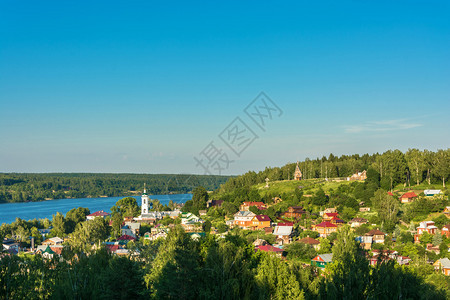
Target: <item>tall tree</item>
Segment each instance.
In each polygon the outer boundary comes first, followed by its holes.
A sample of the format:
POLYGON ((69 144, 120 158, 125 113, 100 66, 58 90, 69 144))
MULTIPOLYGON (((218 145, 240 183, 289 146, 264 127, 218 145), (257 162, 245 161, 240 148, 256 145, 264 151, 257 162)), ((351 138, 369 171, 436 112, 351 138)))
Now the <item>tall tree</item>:
POLYGON ((413 148, 414 149, 408 149, 408 150, 405 155, 406 159, 407 160, 409 169, 412 171, 416 180, 416 185, 420 185, 419 184, 422 179, 422 172, 425 165, 425 160, 424 153, 417 149, 413 148))
POLYGON ((442 180, 442 184, 445 189, 445 182, 448 177, 450 174, 450 148, 445 150, 439 149, 435 155, 435 160, 434 167, 436 175, 440 177, 442 180))
POLYGON ((386 191, 382 189, 380 189, 375 192, 374 197, 371 198, 371 202, 378 211, 378 215, 381 222, 384 222, 384 226, 390 231, 390 230, 394 229, 395 225, 397 221, 397 214, 399 210, 399 202, 395 197, 388 195, 386 191))

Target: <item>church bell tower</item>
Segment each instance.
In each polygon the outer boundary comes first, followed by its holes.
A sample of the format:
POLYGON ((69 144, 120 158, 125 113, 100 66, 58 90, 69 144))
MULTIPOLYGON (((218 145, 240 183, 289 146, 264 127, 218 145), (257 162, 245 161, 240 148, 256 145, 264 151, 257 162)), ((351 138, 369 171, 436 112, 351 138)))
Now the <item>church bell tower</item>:
POLYGON ((144 184, 144 189, 143 193, 141 197, 141 215, 143 214, 147 214, 149 211, 148 206, 149 208, 149 198, 146 192, 145 183, 144 184))

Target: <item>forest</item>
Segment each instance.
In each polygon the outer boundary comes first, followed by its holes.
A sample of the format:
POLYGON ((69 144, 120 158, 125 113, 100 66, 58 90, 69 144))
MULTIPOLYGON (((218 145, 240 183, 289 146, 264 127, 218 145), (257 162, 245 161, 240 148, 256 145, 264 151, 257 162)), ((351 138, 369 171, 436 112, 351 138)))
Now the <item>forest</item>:
MULTIPOLYGON (((398 150, 389 150, 381 154, 377 153, 371 155, 367 154, 359 155, 359 154, 336 156, 331 154, 327 157, 312 159, 307 158, 303 161, 299 162, 300 169, 303 175, 303 179, 324 178, 345 178, 356 172, 370 169, 371 168, 375 170, 379 173, 381 187, 387 190, 390 190, 399 184, 410 186, 418 185, 423 182, 430 183, 439 183, 445 187, 445 183, 450 175, 450 149, 440 150, 435 152, 427 150, 410 149, 405 152, 398 150)), ((247 187, 264 182, 267 177, 272 181, 283 180, 292 180, 296 163, 289 163, 281 167, 266 167, 266 169, 260 172, 250 171, 241 176, 232 178, 222 185, 219 192, 228 192, 232 191, 236 188, 247 187)))
POLYGON ((229 178, 229 176, 199 175, 144 174, 107 174, 85 173, 52 173, 38 174, 16 173, 0 173, 0 203, 34 201, 40 201, 48 199, 83 198, 87 197, 114 196, 121 196, 137 194, 141 193, 145 182, 148 194, 190 193, 195 186, 203 186, 209 190, 213 190, 217 188, 229 178))

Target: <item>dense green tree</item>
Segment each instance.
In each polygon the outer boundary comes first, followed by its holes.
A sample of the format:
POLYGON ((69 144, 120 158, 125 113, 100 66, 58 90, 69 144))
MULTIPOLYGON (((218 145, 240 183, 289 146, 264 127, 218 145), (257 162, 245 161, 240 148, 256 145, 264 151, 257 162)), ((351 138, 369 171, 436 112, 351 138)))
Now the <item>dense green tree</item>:
POLYGON ((51 233, 53 236, 64 237, 66 233, 66 222, 64 216, 59 212, 57 212, 57 214, 53 216, 52 222, 52 226, 51 233))
POLYGON ((117 201, 115 205, 111 207, 111 211, 113 215, 117 213, 119 213, 124 216, 130 216, 135 217, 139 216, 140 212, 140 208, 137 203, 136 199, 132 197, 126 197, 117 201))
POLYGON ((199 257, 195 249, 195 242, 186 234, 182 228, 178 226, 173 230, 170 231, 166 239, 161 246, 159 251, 152 264, 152 271, 146 275, 145 279, 147 286, 151 291, 153 297, 157 299, 193 299, 198 292, 199 268, 199 257))
POLYGON ((379 189, 371 200, 373 205, 378 211, 378 217, 381 222, 384 223, 384 226, 387 231, 391 231, 393 230, 398 219, 397 216, 399 209, 399 204, 398 200, 391 196, 386 193, 383 189, 379 189))

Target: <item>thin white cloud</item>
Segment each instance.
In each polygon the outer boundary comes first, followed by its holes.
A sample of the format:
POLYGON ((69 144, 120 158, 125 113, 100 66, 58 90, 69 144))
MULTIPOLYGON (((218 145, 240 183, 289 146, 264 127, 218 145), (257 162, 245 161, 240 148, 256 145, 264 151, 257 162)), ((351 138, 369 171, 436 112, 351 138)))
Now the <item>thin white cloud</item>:
POLYGON ((423 124, 412 122, 406 119, 395 119, 393 120, 372 121, 359 124, 346 125, 344 126, 345 132, 351 133, 372 132, 379 132, 392 131, 405 130, 423 126, 423 124))

